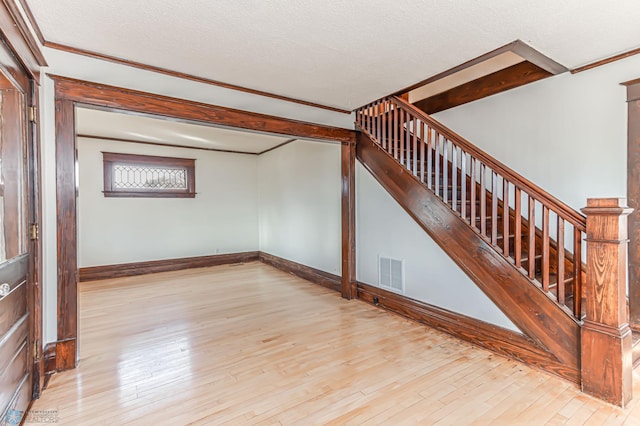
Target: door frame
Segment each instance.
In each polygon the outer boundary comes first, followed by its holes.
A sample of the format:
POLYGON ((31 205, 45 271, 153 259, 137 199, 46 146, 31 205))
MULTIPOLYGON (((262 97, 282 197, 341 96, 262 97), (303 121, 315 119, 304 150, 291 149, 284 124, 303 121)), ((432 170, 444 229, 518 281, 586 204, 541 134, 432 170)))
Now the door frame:
POLYGON ((629 289, 628 293, 629 301, 629 319, 630 327, 635 331, 640 331, 640 202, 640 78, 623 83, 627 91, 628 116, 627 171, 627 205, 635 210, 628 217, 628 234, 629 242, 628 249, 629 289))
POLYGON ((48 75, 54 80, 55 90, 56 185, 58 284, 58 320, 57 327, 58 339, 55 343, 55 372, 76 368, 79 360, 78 328, 77 198, 76 175, 77 149, 75 107, 80 106, 137 115, 162 117, 170 120, 245 130, 256 132, 331 141, 342 143, 342 242, 343 264, 342 296, 349 299, 355 296, 355 207, 354 203, 355 149, 356 132, 352 130, 298 121, 170 97, 54 75, 48 75))
MULTIPOLYGON (((12 62, 7 71, 15 80, 27 80, 27 84, 20 84, 25 96, 24 122, 27 160, 27 188, 29 200, 28 224, 35 226, 37 230, 41 222, 42 207, 41 196, 41 185, 40 130, 37 124, 37 116, 39 109, 40 68, 47 65, 43 54, 25 19, 21 14, 20 9, 13 0, 5 0, 0 3, 0 37, 14 57, 2 59, 12 62)), ((42 272, 43 268, 42 243, 40 237, 29 241, 30 264, 29 269, 31 289, 28 293, 28 305, 31 315, 29 350, 34 362, 32 371, 33 383, 32 399, 38 398, 44 381, 42 358, 43 353, 42 334, 42 272)))

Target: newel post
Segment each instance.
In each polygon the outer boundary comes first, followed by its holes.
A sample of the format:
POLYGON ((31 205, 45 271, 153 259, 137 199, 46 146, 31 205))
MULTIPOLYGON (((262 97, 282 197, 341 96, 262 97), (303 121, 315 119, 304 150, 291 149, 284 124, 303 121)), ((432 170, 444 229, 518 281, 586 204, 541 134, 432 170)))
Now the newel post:
POLYGON ((632 341, 626 306, 627 290, 627 216, 633 211, 626 206, 626 198, 602 198, 600 199, 588 199, 587 206, 581 211, 586 215, 587 269, 585 292, 585 301, 586 315, 581 332, 581 381, 583 391, 617 405, 624 406, 630 401, 632 394, 632 341))

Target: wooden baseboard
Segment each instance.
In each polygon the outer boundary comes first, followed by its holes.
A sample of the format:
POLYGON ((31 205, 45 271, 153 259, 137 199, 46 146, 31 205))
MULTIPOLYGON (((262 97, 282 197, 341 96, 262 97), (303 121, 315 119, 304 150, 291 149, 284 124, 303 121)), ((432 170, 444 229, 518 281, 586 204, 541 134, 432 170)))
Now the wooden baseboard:
POLYGON ((327 272, 323 271, 273 255, 262 252, 261 251, 259 255, 259 260, 264 263, 272 266, 285 272, 290 273, 311 282, 339 292, 341 291, 341 277, 327 272))
POLYGON ((242 263, 253 261, 257 261, 259 258, 259 251, 223 254, 205 256, 171 259, 131 263, 79 268, 79 282, 109 279, 114 278, 148 274, 151 273, 166 272, 187 269, 215 266, 227 264, 242 263))
POLYGON ((57 372, 56 359, 56 350, 57 342, 50 342, 44 347, 42 360, 43 364, 44 384, 42 390, 46 389, 48 385, 50 379, 53 374, 57 372))
POLYGON ((69 338, 71 339, 60 340, 56 342, 55 355, 55 364, 56 372, 59 372, 74 369, 77 365, 77 357, 76 338, 69 338))
POLYGON ((460 314, 366 284, 358 282, 358 298, 362 300, 421 323, 502 355, 549 372, 579 384, 579 372, 557 361, 553 355, 539 346, 532 340, 521 334, 460 314))

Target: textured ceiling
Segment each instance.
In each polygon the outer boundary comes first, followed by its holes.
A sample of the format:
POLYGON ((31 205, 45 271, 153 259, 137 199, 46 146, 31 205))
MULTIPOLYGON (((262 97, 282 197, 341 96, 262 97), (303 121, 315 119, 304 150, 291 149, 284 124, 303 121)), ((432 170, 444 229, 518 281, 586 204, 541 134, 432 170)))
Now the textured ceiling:
POLYGON ((77 121, 76 133, 79 135, 112 138, 126 140, 212 149, 253 153, 259 153, 283 143, 290 138, 213 127, 173 121, 157 118, 147 117, 83 108, 78 108, 76 113, 77 121))
POLYGON ((226 0, 213 2, 206 0, 27 0, 46 40, 260 90, 351 110, 356 107, 462 63, 515 40, 520 39, 568 68, 572 68, 640 46, 640 0, 622 0, 606 2, 599 0, 470 0, 448 1, 426 0, 226 0))

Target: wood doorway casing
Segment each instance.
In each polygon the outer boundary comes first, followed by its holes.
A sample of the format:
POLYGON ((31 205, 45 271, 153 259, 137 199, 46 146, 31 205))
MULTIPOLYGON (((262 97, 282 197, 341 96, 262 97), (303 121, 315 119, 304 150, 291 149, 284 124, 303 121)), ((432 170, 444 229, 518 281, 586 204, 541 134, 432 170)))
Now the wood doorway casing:
POLYGON ((174 98, 117 87, 52 75, 55 85, 56 190, 57 228, 57 254, 58 318, 57 329, 58 339, 55 343, 55 371, 74 369, 79 359, 78 346, 78 296, 76 168, 77 157, 75 127, 75 109, 77 105, 133 114, 160 116, 165 119, 211 125, 297 137, 334 141, 342 144, 342 288, 342 296, 349 299, 355 297, 355 208, 354 204, 355 168, 355 132, 351 130, 309 123, 174 98))
POLYGON ((628 237, 630 242, 628 250, 629 284, 628 294, 629 302, 629 320, 631 328, 635 331, 640 331, 640 209, 640 78, 623 83, 627 90, 628 116, 627 175, 627 205, 635 210, 628 217, 628 237))

